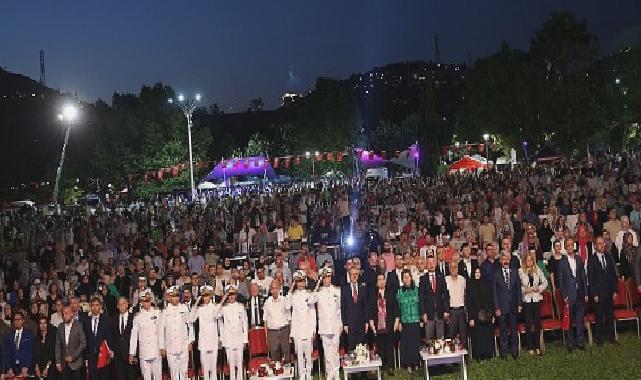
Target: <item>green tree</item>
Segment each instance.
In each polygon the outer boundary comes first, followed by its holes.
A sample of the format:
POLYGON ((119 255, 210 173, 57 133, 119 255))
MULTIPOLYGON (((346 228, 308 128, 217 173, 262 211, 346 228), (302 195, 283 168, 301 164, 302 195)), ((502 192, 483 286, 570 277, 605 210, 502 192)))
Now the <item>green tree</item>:
POLYGON ((298 112, 296 120, 292 123, 298 146, 296 147, 298 151, 320 151, 344 149, 355 144, 356 133, 361 124, 357 102, 352 94, 343 82, 319 77, 314 91, 303 100, 298 112))
POLYGON ((251 136, 247 144, 245 151, 245 156, 257 156, 259 155, 268 156, 271 150, 272 142, 267 139, 264 135, 259 132, 257 132, 251 136))

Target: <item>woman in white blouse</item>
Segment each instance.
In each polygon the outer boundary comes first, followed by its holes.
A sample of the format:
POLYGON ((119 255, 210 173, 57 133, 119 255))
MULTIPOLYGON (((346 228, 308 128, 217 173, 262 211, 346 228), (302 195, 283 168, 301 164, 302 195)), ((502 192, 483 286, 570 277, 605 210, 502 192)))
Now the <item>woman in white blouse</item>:
POLYGON ((543 293, 548 285, 547 281, 542 271, 536 264, 535 252, 531 251, 524 256, 524 264, 519 272, 521 282, 523 303, 525 314, 525 320, 526 342, 528 353, 532 354, 536 352, 539 356, 541 353, 539 343, 539 339, 541 326, 540 317, 540 303, 543 298, 543 293))

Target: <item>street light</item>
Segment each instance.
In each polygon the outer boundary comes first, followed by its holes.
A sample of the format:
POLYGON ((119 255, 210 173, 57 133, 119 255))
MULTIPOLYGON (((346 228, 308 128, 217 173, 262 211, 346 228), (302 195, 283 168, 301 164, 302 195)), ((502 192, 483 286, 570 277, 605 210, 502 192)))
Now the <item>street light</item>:
MULTIPOLYGON (((184 94, 179 94, 177 98, 178 103, 177 104, 182 111, 187 120, 188 135, 189 153, 190 179, 192 201, 196 200, 197 196, 194 179, 193 163, 192 144, 191 129, 193 124, 192 121, 192 116, 197 107, 197 103, 199 103, 202 99, 201 94, 197 93, 193 100, 186 100, 184 94)), ((168 98, 168 104, 174 104, 173 98, 168 98)))
POLYGON ((57 116, 58 121, 66 125, 66 129, 64 141, 58 167, 56 171, 56 175, 52 200, 54 205, 58 205, 59 182, 60 184, 61 175, 64 162, 66 149, 68 142, 71 128, 79 118, 79 110, 77 105, 72 103, 64 105, 61 111, 57 116))

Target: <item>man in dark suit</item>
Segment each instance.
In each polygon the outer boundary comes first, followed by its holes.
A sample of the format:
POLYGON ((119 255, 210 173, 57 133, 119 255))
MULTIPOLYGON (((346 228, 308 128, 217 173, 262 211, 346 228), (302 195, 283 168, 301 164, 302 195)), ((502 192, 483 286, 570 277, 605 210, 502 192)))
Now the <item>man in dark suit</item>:
POLYGON ((114 315, 111 322, 113 336, 112 337, 114 357, 114 366, 117 380, 135 380, 135 369, 129 362, 129 348, 132 325, 133 325, 133 313, 129 313, 129 303, 125 297, 120 297, 117 304, 118 314, 114 315))
POLYGON ((495 274, 493 290, 495 309, 495 313, 499 320, 501 350, 500 351, 501 357, 505 359, 507 357, 508 349, 511 348, 512 357, 516 359, 518 355, 518 344, 517 315, 521 312, 522 306, 521 282, 517 269, 509 267, 512 256, 510 252, 503 252, 501 255, 501 269, 495 274), (511 338, 509 341, 509 334, 511 338))
POLYGON ((449 276, 450 273, 449 264, 445 259, 445 256, 446 248, 440 245, 437 249, 437 264, 436 273, 439 275, 443 277, 449 276))
POLYGON ((584 302, 588 302, 587 286, 587 282, 584 264, 580 256, 575 256, 575 248, 574 239, 568 237, 564 242, 567 253, 561 260, 559 264, 558 274, 559 278, 559 290, 569 308, 570 326, 567 336, 567 347, 570 352, 574 349, 575 343, 581 350, 585 350, 584 339, 584 302), (574 333, 571 325, 574 320, 576 327, 576 343, 574 333))
POLYGON ((499 271, 501 267, 500 260, 497 259, 496 256, 497 251, 495 243, 490 242, 486 246, 486 258, 480 266, 482 276, 490 287, 493 287, 495 274, 499 271))
POLYGON ((260 289, 257 283, 251 283, 249 290, 250 295, 246 301, 245 306, 247 313, 247 320, 250 328, 258 327, 262 327, 264 324, 264 305, 265 299, 260 293, 260 289))
POLYGON ((458 273, 466 279, 470 279, 471 276, 479 266, 477 258, 471 258, 471 246, 467 243, 463 243, 461 247, 461 258, 458 264, 458 273))
POLYGON ((24 315, 19 310, 14 314, 13 325, 13 329, 5 336, 4 343, 4 367, 8 377, 17 376, 26 376, 33 363, 33 336, 32 332, 24 328, 24 315))
POLYGON ((348 337, 348 350, 353 350, 358 344, 365 343, 365 335, 367 327, 367 291, 364 284, 358 282, 359 276, 359 272, 357 268, 352 267, 349 271, 350 283, 343 285, 341 291, 341 310, 344 330, 348 337))
POLYGON ((378 269, 378 253, 375 251, 369 251, 367 265, 364 266, 362 275, 363 281, 366 285, 369 294, 375 292, 376 288, 378 269))
POLYGON ((62 373, 62 378, 66 380, 80 380, 84 378, 83 363, 84 362, 83 353, 86 346, 86 340, 84 331, 81 322, 74 319, 74 312, 71 306, 67 305, 63 308, 63 322, 58 328, 56 336, 55 354, 56 366, 59 373, 62 373))
POLYGON ((596 236, 595 242, 596 253, 589 256, 588 263, 588 274, 589 292, 594 302, 595 316, 595 338, 597 345, 602 345, 604 333, 613 344, 615 340, 614 328, 613 298, 616 297, 617 283, 617 278, 614 261, 611 255, 605 253, 605 242, 602 236, 596 236))
POLYGON ((393 376, 395 335, 393 329, 397 312, 396 294, 392 294, 385 288, 386 280, 384 274, 377 275, 376 288, 370 293, 368 309, 368 316, 370 329, 375 336, 379 354, 382 360, 383 369, 387 370, 389 376, 393 376))
POLYGON ((403 268, 403 258, 402 254, 395 254, 394 259, 394 269, 387 274, 386 283, 385 289, 391 293, 391 294, 395 294, 399 288, 401 283, 401 275, 403 268))
POLYGON ((110 370, 108 365, 102 368, 97 368, 98 359, 102 342, 106 341, 110 351, 110 355, 113 356, 112 346, 113 348, 110 319, 102 310, 103 305, 100 297, 93 296, 90 303, 90 314, 83 318, 83 322, 87 345, 85 352, 85 359, 88 364, 89 378, 93 380, 108 380, 110 370))
POLYGON ((419 311, 423 321, 426 325, 426 338, 428 341, 435 338, 440 339, 444 338, 444 327, 445 322, 449 317, 449 308, 450 302, 445 277, 437 273, 436 268, 436 258, 430 255, 427 260, 427 266, 428 272, 421 277, 419 283, 419 311))

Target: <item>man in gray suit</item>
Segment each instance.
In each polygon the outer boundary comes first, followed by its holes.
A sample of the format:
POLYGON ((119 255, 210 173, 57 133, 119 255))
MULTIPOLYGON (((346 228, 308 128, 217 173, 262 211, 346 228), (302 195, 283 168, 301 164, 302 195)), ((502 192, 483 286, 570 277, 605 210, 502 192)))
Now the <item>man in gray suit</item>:
POLYGON ((83 367, 84 361, 83 356, 83 352, 86 346, 86 339, 81 322, 74 319, 74 314, 70 305, 66 305, 63 309, 63 323, 58 327, 55 349, 55 357, 57 369, 61 373, 64 379, 75 380, 82 380, 84 374, 83 367))

